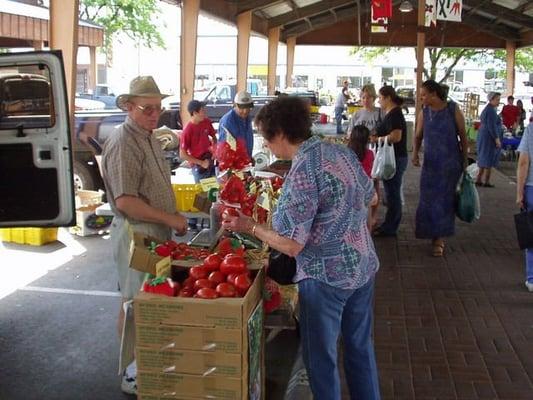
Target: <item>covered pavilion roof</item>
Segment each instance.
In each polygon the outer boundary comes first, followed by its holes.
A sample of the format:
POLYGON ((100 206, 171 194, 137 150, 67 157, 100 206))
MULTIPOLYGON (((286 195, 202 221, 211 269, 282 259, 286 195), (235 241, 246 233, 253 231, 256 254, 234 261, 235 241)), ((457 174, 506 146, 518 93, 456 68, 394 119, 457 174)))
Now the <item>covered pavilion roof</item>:
MULTIPOLYGON (((401 13, 398 8, 401 0, 393 0, 393 16, 389 22, 388 33, 370 33, 370 0, 201 0, 201 10, 206 13, 232 23, 236 23, 236 16, 242 12, 253 11, 252 30, 266 36, 269 28, 281 27, 281 40, 285 40, 289 37, 296 37, 296 44, 317 45, 403 46, 408 47, 416 46, 417 20, 417 0, 411 0, 415 10, 408 13, 401 13), (360 36, 357 20, 361 21, 360 36)), ((463 0, 462 22, 438 21, 436 27, 424 28, 426 33, 426 47, 497 48, 505 48, 508 41, 516 43, 516 48, 533 46, 533 2, 529 0, 463 0)), ((180 0, 163 0, 168 3, 179 4, 180 0)))

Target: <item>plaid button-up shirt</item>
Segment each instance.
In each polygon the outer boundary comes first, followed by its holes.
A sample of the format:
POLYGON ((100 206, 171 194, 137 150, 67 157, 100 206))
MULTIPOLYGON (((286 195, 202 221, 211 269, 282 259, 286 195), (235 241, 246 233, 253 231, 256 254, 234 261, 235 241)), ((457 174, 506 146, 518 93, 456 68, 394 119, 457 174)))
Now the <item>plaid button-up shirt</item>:
MULTIPOLYGON (((115 200, 122 195, 131 195, 141 199, 151 206, 172 214, 176 212, 176 202, 170 179, 170 167, 164 156, 160 143, 150 132, 143 129, 127 116, 125 122, 117 128, 115 132, 107 140, 104 146, 102 158, 103 177, 108 196, 108 200, 114 213, 125 218, 116 208, 115 200)), ((128 218, 129 222, 134 224, 140 222, 128 218)))

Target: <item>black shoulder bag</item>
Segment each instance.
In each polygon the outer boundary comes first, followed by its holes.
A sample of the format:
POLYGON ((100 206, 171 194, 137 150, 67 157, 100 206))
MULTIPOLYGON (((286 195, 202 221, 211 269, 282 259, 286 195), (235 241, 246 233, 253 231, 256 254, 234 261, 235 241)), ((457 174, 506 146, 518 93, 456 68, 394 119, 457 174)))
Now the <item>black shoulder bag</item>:
POLYGON ((269 277, 277 283, 281 285, 289 285, 294 283, 293 280, 296 273, 296 259, 287 255, 276 250, 272 249, 269 256, 267 271, 267 276, 269 277))
POLYGON ((520 213, 514 215, 514 218, 518 241, 520 249, 533 248, 533 211, 529 211, 526 209, 522 209, 520 213))

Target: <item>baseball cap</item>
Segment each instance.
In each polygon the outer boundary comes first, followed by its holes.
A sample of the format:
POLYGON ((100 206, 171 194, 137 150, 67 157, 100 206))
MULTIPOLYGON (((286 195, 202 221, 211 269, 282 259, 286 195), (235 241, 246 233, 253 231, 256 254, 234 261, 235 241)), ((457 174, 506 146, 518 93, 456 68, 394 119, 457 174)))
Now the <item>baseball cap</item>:
POLYGON ((240 91, 235 95, 234 102, 234 103, 243 108, 247 108, 246 107, 250 108, 254 107, 252 98, 250 94, 246 91, 240 91))
POLYGON ((189 102, 187 107, 188 111, 192 116, 193 112, 199 112, 202 107, 205 107, 206 103, 197 100, 193 100, 189 102))

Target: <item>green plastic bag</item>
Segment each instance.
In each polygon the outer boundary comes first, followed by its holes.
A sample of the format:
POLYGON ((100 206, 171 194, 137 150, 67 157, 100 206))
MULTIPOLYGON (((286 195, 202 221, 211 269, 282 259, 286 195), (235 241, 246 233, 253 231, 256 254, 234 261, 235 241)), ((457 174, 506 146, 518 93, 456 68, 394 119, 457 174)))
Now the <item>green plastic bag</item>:
POLYGON ((472 179, 468 173, 463 173, 461 176, 457 185, 456 196, 456 216, 461 220, 468 223, 472 222, 480 217, 480 205, 478 192, 472 179))

